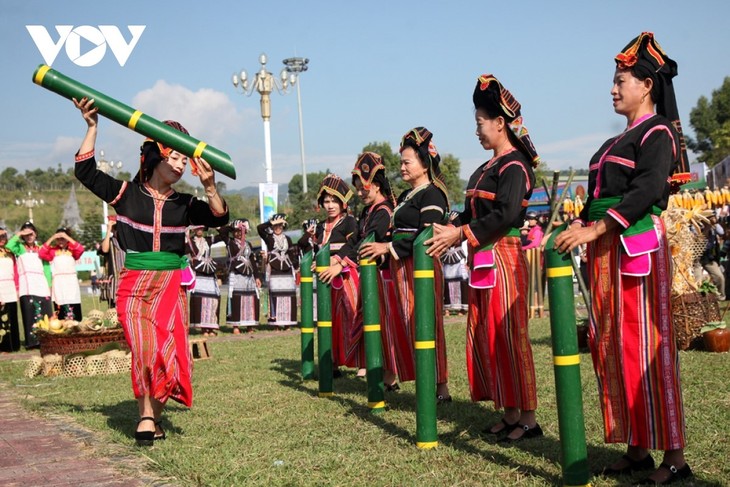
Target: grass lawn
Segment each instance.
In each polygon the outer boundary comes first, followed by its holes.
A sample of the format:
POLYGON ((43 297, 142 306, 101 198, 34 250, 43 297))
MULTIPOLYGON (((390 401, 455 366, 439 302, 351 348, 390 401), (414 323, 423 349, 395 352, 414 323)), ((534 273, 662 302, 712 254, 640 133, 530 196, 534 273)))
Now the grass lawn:
MULTIPOLYGON (((560 451, 548 319, 534 319, 530 328, 537 370, 539 402, 538 419, 547 436, 505 448, 480 435, 482 429, 500 420, 490 404, 470 402, 465 367, 465 318, 448 318, 446 324, 451 392, 455 402, 438 406, 439 447, 422 451, 415 446, 415 383, 401 384, 401 392, 385 393, 389 409, 376 416, 367 407, 366 384, 350 370, 335 382, 335 397, 323 399, 317 397, 317 382, 300 380, 299 333, 257 333, 234 340, 209 340, 212 359, 195 362, 193 408, 189 410, 171 402, 163 423, 169 439, 149 449, 136 449, 132 436, 137 413, 128 375, 66 379, 22 378, 25 362, 0 361, 0 380, 22 398, 23 405, 42 414, 63 414, 97 433, 102 440, 133 455, 148 457, 149 470, 177 485, 439 485, 539 486, 561 484, 560 451)), ((730 355, 681 351, 682 374, 688 434, 687 458, 696 475, 691 486, 728 486, 730 475, 730 355)), ((598 470, 624 453, 624 445, 604 445, 595 381, 588 353, 580 354, 590 470, 598 470)), ((591 479, 592 486, 624 485, 633 478, 610 479, 597 476, 591 479)))

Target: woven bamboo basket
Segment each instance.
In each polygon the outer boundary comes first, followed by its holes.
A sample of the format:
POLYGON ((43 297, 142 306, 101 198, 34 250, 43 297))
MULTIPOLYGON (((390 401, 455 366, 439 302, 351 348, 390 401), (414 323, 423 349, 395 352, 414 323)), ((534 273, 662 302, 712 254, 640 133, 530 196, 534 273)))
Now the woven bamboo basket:
POLYGON ((702 348, 702 338, 700 330, 707 322, 720 320, 720 311, 717 297, 711 293, 704 295, 698 292, 692 292, 684 294, 672 296, 672 309, 676 342, 679 350, 695 349, 702 348))
POLYGON ((118 328, 114 329, 108 329, 92 332, 88 331, 69 334, 64 334, 38 333, 38 337, 40 341, 40 352, 42 356, 53 354, 66 355, 93 350, 98 348, 103 345, 116 342, 120 343, 122 349, 128 350, 124 335, 123 329, 118 328))

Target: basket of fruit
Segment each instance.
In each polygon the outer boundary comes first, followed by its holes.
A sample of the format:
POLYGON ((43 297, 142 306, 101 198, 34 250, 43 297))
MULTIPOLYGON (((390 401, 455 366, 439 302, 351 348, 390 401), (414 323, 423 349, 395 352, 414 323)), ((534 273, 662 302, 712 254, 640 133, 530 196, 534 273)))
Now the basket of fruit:
POLYGON ((34 325, 34 333, 38 336, 40 343, 40 352, 42 356, 53 354, 66 355, 94 350, 105 345, 116 342, 120 344, 122 349, 128 349, 124 336, 124 330, 120 327, 115 309, 110 309, 105 312, 93 309, 80 323, 74 320, 61 320, 54 316, 50 318, 46 316, 34 325))

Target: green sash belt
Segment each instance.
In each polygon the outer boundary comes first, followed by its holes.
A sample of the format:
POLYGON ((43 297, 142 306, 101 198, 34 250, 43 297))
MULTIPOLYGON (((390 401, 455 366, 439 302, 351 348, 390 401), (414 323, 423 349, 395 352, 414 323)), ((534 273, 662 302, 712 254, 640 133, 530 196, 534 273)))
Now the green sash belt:
POLYGON ((181 256, 174 253, 161 251, 159 252, 144 252, 126 253, 125 258, 124 265, 127 269, 134 270, 173 270, 186 268, 189 264, 187 256, 181 256))
MULTIPOLYGON (((520 237, 520 229, 515 227, 511 227, 503 237, 520 237)), ((496 242, 489 244, 482 247, 478 250, 480 251, 493 249, 494 246, 496 242)))
MULTIPOLYGON (((607 215, 607 211, 622 201, 622 196, 611 197, 596 199, 591 201, 588 215, 589 221, 596 221, 602 219, 607 215)), ((659 216, 663 211, 655 205, 653 205, 650 212, 642 217, 622 232, 622 235, 627 237, 640 234, 648 231, 654 229, 654 224, 651 215, 659 216)))
POLYGON ((418 235, 417 234, 417 232, 396 232, 398 233, 394 233, 392 237, 392 241, 395 241, 418 235))

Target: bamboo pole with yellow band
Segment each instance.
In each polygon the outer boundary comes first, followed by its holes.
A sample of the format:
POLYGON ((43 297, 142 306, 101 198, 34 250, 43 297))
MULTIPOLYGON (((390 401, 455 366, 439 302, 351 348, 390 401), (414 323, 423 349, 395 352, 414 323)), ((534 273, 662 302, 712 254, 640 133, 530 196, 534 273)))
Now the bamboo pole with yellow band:
MULTIPOLYGON (((319 397, 331 397, 333 393, 333 356, 331 294, 331 285, 325 283, 318 279, 317 284, 317 329, 319 392, 319 397)), ((316 253, 316 270, 318 274, 328 268, 330 261, 330 245, 325 243, 316 253)))
MULTIPOLYGON (((378 275, 379 271, 374 261, 363 259, 360 263, 360 295, 362 303, 363 329, 367 373, 367 387, 368 405, 372 413, 382 413, 385 409, 383 371, 383 359, 380 314, 380 303, 378 285, 378 275)), ((371 233, 363 240, 362 244, 375 242, 375 234, 371 233)))
POLYGON ((301 348, 301 368, 303 380, 313 380, 315 376, 314 365, 314 329, 313 306, 313 280, 311 268, 313 257, 313 253, 311 250, 303 255, 300 266, 300 297, 301 301, 300 316, 301 348))
POLYGON ((416 412, 416 443, 419 448, 426 449, 438 446, 438 439, 436 417, 436 379, 435 324, 434 267, 433 258, 427 255, 424 242, 433 236, 433 227, 428 227, 415 238, 413 245, 414 266, 415 338, 416 396, 417 403, 416 412))
POLYGON ((209 163, 212 169, 236 180, 236 173, 235 168, 228 154, 186 134, 180 132, 148 115, 64 75, 46 65, 40 65, 35 71, 32 78, 33 82, 68 99, 80 100, 85 97, 93 100, 99 114, 119 124, 137 132, 189 157, 201 157, 209 163))
POLYGON ((545 246, 545 259, 547 270, 552 345, 556 390, 563 479, 563 486, 582 486, 588 484, 589 477, 580 373, 580 359, 578 350, 571 261, 573 258, 571 253, 560 253, 554 249, 554 240, 567 226, 563 225, 552 233, 545 246))

